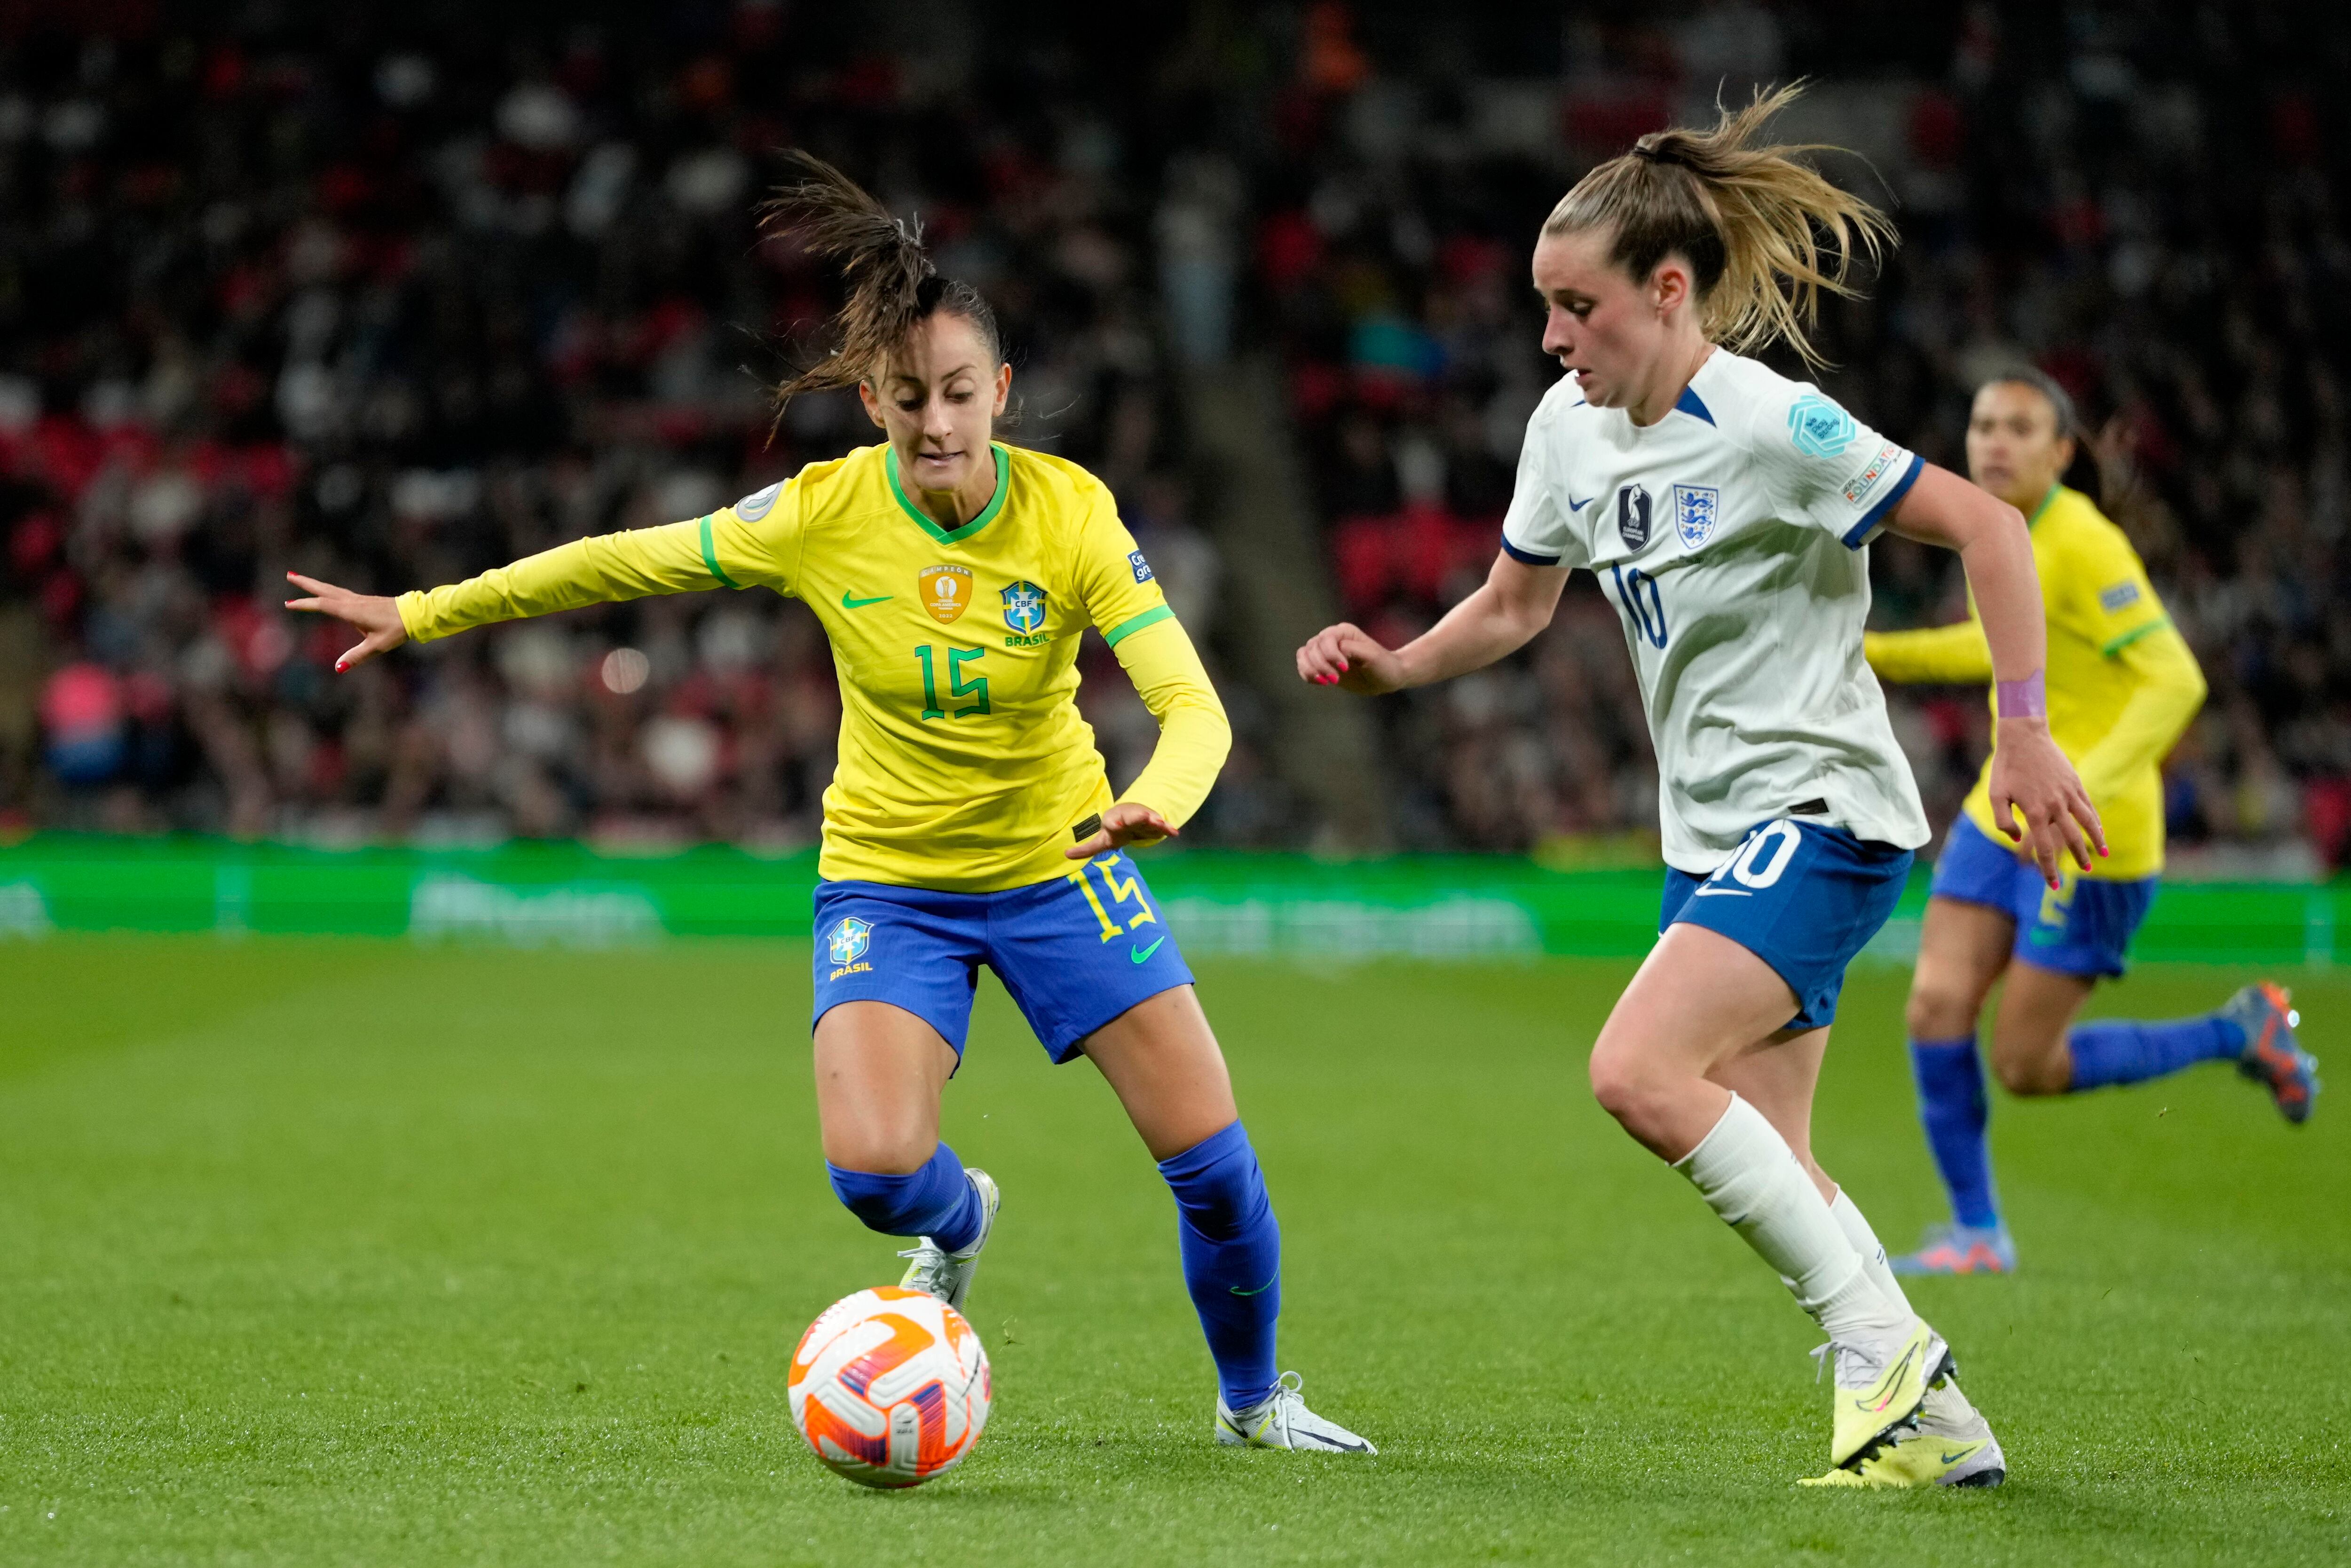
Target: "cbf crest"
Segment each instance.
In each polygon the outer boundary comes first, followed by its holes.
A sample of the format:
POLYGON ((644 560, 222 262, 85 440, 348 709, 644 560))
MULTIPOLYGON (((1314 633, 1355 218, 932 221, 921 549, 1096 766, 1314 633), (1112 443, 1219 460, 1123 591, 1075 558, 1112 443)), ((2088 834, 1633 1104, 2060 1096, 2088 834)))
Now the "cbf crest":
POLYGON ((1038 632, 1045 622, 1047 612, 1047 597, 1045 591, 1033 583, 1025 580, 1017 580, 1001 591, 1004 619, 1008 627, 1016 633, 1026 635, 1038 632))
POLYGON ((972 573, 968 568, 956 565, 935 565, 921 569, 917 575, 918 598, 927 612, 942 624, 951 624, 958 619, 968 606, 973 587, 972 573))
POLYGON ((1694 549, 1705 544, 1715 532, 1719 516, 1719 493, 1717 487, 1675 485, 1672 491, 1676 530, 1684 546, 1694 549))
POLYGON ((866 953, 870 946, 871 923, 854 916, 844 916, 833 928, 829 937, 828 951, 831 961, 837 967, 845 967, 855 962, 866 953))

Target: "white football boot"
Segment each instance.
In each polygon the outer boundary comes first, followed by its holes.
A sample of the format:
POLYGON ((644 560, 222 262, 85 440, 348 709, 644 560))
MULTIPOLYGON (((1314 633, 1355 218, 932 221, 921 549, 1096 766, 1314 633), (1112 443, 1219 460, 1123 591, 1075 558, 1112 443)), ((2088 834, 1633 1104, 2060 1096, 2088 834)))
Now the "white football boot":
POLYGON ((1295 1371, 1283 1372, 1272 1396, 1249 1410, 1234 1413, 1218 1398, 1214 1427, 1215 1438, 1218 1445, 1338 1453, 1377 1454, 1373 1444, 1332 1422, 1313 1413, 1306 1406, 1301 1396, 1302 1377, 1295 1371))
POLYGON ((965 1176, 980 1198, 983 1210, 982 1226, 977 1238, 964 1248, 950 1252, 942 1249, 928 1236, 920 1237, 916 1246, 897 1254, 912 1260, 900 1282, 901 1288, 923 1291, 962 1312, 981 1252, 988 1239, 1001 1202, 998 1186, 984 1170, 967 1166, 965 1176))

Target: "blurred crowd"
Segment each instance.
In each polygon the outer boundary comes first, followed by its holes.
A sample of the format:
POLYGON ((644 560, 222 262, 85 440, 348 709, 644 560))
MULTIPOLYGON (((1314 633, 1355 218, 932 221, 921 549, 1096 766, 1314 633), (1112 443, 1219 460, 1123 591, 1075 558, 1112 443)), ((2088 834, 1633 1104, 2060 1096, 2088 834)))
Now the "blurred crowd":
MULTIPOLYGON (((372 592, 448 581, 582 534, 687 518, 876 436, 850 393, 799 399, 777 423, 765 387, 822 342, 835 286, 788 237, 762 236, 753 211, 789 143, 831 156, 921 225, 943 267, 991 297, 1018 350, 1019 439, 1082 461, 1107 481, 1188 623, 1214 632, 1216 569, 1173 456, 1146 246, 1152 214, 1114 78, 1069 50, 995 47, 958 6, 913 5, 862 22, 748 0, 645 26, 584 24, 509 35, 450 23, 419 35, 378 11, 239 29, 143 10, 110 33, 25 26, 0 48, 0 813, 7 821, 131 831, 195 829, 321 841, 570 834, 654 843, 712 837, 782 849, 811 841, 831 763, 839 700, 822 633, 804 608, 760 592, 643 601, 425 647, 332 675, 347 629, 281 612, 287 568, 372 592)), ((1113 767, 1131 776, 1156 732, 1123 679, 1086 686, 1113 767)))
MULTIPOLYGON (((1642 133, 1801 72, 1816 83, 1785 130, 1865 153, 1834 171, 1895 205, 1906 242, 1861 300, 1825 312, 1823 384, 1867 422, 1957 467, 1968 389, 1991 365, 2030 358, 2075 392, 2094 433, 2076 476, 2133 534, 2213 684, 2210 704, 2168 768, 2174 840, 2229 865, 2292 870, 2351 846, 2351 457, 2346 455, 2343 110, 2322 88, 2351 30, 2317 5, 1973 5, 1927 16, 1728 1, 1635 9, 1306 4, 1158 20, 1150 37, 1020 32, 983 7, 927 0, 859 16, 747 0, 520 30, 353 16, 232 26, 166 5, 0 30, 0 824, 445 841, 547 834, 791 847, 812 838, 838 712, 829 655, 812 616, 764 593, 643 601, 431 646, 333 677, 342 631, 278 612, 287 568, 378 592, 448 580, 583 533, 684 518, 873 436, 851 397, 803 399, 776 423, 763 388, 812 345, 834 298, 808 256, 755 225, 778 146, 806 144, 863 177, 998 305, 1014 350, 1022 440, 1085 462, 1108 482, 1186 622, 1217 661, 1221 599, 1176 370, 1278 351, 1337 603, 1391 642, 1424 627, 1483 577, 1530 411, 1553 375, 1523 274, 1533 228, 1580 172, 1642 133)), ((1615 612, 1580 578, 1552 630, 1504 667, 1380 706, 1398 844, 1578 852, 1654 831, 1654 768, 1615 612)), ((1222 667, 1241 741, 1199 838, 1288 842, 1312 831, 1278 786, 1247 672, 1222 667)), ((1938 821, 1957 807, 1984 744, 1980 693, 1895 691, 1896 719, 1938 821)), ((1955 619, 1965 604, 1955 562, 1896 541, 1874 550, 1880 625, 1955 619)), ((1139 768, 1152 723, 1098 646, 1084 698, 1119 778, 1139 768)))

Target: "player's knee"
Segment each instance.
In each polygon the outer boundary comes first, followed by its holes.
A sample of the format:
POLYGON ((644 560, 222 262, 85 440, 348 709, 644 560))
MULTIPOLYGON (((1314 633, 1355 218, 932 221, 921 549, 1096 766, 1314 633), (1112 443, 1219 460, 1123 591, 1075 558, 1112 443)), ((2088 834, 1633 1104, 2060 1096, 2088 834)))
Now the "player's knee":
POLYGON ((1230 1240, 1261 1223, 1270 1213, 1270 1201, 1259 1165, 1240 1122, 1237 1122, 1182 1153, 1157 1163, 1186 1224, 1209 1240, 1230 1240))
POLYGON ((1589 1065, 1590 1082, 1596 1100, 1618 1122, 1636 1133, 1651 1120, 1665 1091, 1655 1071, 1640 1053, 1604 1040, 1593 1051, 1589 1065))
POLYGON ((1995 1042, 1991 1070, 2008 1092, 2022 1098, 2065 1093, 2071 1083, 2071 1062, 2061 1038, 2055 1040, 2013 1041, 2003 1040, 1995 1042))
POLYGON ((1993 1051, 1991 1057, 1991 1076, 2001 1080, 2001 1088, 2021 1098, 2032 1098, 2035 1095, 2062 1095, 2074 1081, 2074 1063, 2067 1060, 2062 1044, 2053 1051, 1993 1051))
POLYGON ((828 1161, 828 1176, 838 1200, 870 1228, 889 1235, 913 1234, 922 1218, 937 1209, 935 1174, 927 1169, 930 1155, 910 1171, 875 1171, 828 1161))
POLYGON ((881 1176, 907 1176, 923 1169, 939 1145, 936 1133, 926 1122, 909 1117, 903 1126, 876 1122, 848 1130, 828 1130, 824 1142, 827 1161, 835 1166, 881 1176))
POLYGON ((1981 998, 1967 994, 1963 988, 1940 977, 1922 973, 1913 985, 1906 1007, 1906 1025, 1913 1040, 1948 1040, 1972 1033, 1981 998))

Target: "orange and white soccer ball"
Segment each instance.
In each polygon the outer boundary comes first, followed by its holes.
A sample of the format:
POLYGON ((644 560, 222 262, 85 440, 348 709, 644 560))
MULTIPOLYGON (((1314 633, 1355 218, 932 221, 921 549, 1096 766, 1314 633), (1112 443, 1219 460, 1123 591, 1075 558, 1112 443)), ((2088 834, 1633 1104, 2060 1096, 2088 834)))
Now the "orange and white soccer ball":
POLYGON ((975 1447, 986 1424, 992 1395, 988 1363, 976 1333, 959 1312, 926 1293, 893 1287, 874 1287, 846 1297, 820 1314, 804 1333, 790 1363, 788 1391, 791 1418, 820 1460, 859 1485, 888 1489, 917 1486, 957 1465, 975 1447))

